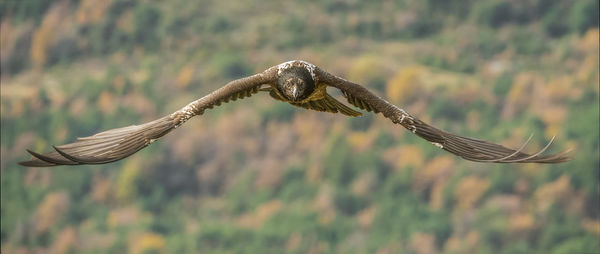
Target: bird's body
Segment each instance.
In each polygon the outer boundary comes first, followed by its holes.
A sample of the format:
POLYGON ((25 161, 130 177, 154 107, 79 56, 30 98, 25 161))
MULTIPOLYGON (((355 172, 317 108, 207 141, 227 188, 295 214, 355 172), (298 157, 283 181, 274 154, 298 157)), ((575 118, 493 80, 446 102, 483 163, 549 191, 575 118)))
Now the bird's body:
POLYGON ((400 108, 388 102, 359 85, 333 75, 305 61, 293 60, 270 68, 261 73, 233 81, 171 114, 148 123, 105 131, 89 137, 79 138, 77 142, 56 147, 55 151, 43 154, 27 151, 35 157, 28 161, 20 162, 21 165, 34 167, 64 165, 98 164, 111 162, 122 159, 138 151, 184 123, 192 117, 203 114, 206 110, 227 102, 247 97, 260 92, 268 92, 271 97, 298 107, 312 110, 343 114, 349 116, 359 116, 363 114, 341 103, 327 93, 326 87, 333 87, 339 89, 350 104, 364 110, 382 114, 393 122, 399 124, 438 147, 471 161, 507 163, 516 162, 555 163, 567 161, 566 152, 550 155, 541 155, 549 146, 552 141, 542 150, 534 154, 529 154, 522 152, 525 145, 516 150, 482 140, 459 136, 440 130, 421 121, 400 108))

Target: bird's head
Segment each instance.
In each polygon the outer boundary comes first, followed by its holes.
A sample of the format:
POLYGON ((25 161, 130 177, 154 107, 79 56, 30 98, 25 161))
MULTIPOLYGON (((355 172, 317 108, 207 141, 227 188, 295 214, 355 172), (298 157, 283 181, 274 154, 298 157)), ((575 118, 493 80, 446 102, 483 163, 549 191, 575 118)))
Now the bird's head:
POLYGON ((282 94, 289 100, 294 102, 302 100, 306 98, 314 91, 315 87, 315 83, 309 71, 305 68, 296 66, 293 66, 281 71, 277 80, 277 87, 282 94))

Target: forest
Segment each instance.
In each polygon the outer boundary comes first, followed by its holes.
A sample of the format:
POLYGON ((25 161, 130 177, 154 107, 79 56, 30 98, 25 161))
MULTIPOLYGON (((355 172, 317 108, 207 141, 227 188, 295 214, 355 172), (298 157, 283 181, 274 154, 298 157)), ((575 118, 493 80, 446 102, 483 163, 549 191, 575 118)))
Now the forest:
MULTIPOLYGON (((0 110, 1 115, 0 168, 0 237, 2 254, 91 253, 421 253, 549 253, 553 254, 596 253, 600 248, 600 146, 599 5, 597 0, 535 0, 513 1, 489 0, 408 0, 258 1, 116 0, 0 0, 0 110), (380 115, 365 112, 363 117, 350 118, 343 115, 304 110, 275 100, 263 93, 209 110, 131 157, 111 164, 41 168, 25 168, 16 163, 30 158, 25 149, 41 152, 104 130, 147 122, 171 113, 233 80, 293 59, 303 59, 346 79, 362 85, 424 121, 452 133, 489 140, 516 149, 533 133, 527 152, 537 151, 556 135, 551 153, 573 148, 571 161, 559 164, 498 164, 469 162, 437 148, 380 115)), ((328 91, 343 102, 341 93, 333 89, 328 91)))

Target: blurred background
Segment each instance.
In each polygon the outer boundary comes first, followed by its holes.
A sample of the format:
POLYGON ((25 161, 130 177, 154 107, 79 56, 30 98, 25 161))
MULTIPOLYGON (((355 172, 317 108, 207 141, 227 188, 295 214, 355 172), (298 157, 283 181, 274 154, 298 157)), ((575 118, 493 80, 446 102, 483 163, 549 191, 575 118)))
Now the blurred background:
POLYGON ((1 253, 524 253, 594 253, 600 248, 599 69, 598 0, 460 1, 456 0, 308 1, 193 1, 1 0, 1 253), (104 130, 149 121, 170 113, 229 82, 291 59, 303 59, 364 86, 433 125, 454 133, 482 138, 517 148, 531 133, 535 134, 528 151, 541 148, 555 134, 558 138, 551 151, 575 148, 573 161, 556 165, 512 165, 475 163, 457 159, 382 117, 370 114, 352 119, 341 115, 302 110, 260 94, 210 110, 125 161, 105 165, 45 168, 24 168, 15 163, 29 158, 24 149, 48 152, 52 144, 63 144, 104 130))

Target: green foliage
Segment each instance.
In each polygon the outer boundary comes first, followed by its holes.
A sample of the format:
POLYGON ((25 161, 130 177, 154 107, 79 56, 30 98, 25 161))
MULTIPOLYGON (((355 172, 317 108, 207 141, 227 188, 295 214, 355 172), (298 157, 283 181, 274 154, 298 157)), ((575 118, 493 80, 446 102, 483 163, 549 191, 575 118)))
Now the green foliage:
POLYGON ((372 114, 365 114, 361 117, 353 118, 348 119, 349 124, 352 129, 356 131, 366 131, 370 128, 373 123, 374 117, 372 114))
POLYGON ((598 248, 600 157, 600 105, 598 93, 598 2, 593 0, 469 1, 351 1, 247 2, 235 6, 217 1, 158 1, 114 0, 84 11, 94 0, 32 1, 0 1, 2 25, 2 77, 0 161, 0 240, 3 252, 84 253, 135 253, 141 245, 149 253, 421 253, 427 250, 436 253, 596 253, 598 248), (15 163, 28 158, 24 150, 49 151, 51 144, 62 144, 103 130, 143 122, 168 114, 231 80, 250 75, 281 61, 300 58, 317 64, 322 68, 363 85, 386 100, 392 98, 385 88, 397 71, 417 64, 420 80, 410 79, 401 95, 419 85, 414 95, 397 106, 444 130, 498 142, 510 147, 532 132, 536 134, 526 151, 541 147, 550 135, 558 135, 551 152, 573 147, 573 161, 556 165, 479 164, 445 157, 449 155, 375 113, 355 118, 304 110, 272 99, 265 92, 210 110, 125 161, 102 165, 32 169, 20 167, 15 163), (183 68, 194 68, 190 86, 181 86, 177 80, 183 68), (42 66, 33 60, 32 44, 45 57, 42 66), (33 43, 42 31, 43 42, 33 43))
POLYGON ((354 168, 350 162, 347 158, 351 158, 350 149, 345 138, 339 135, 335 135, 329 139, 329 146, 333 148, 330 149, 323 162, 323 165, 326 170, 325 174, 327 178, 337 184, 346 185, 354 178, 355 174, 354 168))
POLYGON ((563 9, 555 8, 545 14, 541 21, 542 25, 546 31, 546 33, 553 37, 559 37, 565 34, 568 30, 568 28, 564 18, 565 14, 563 9))
POLYGON ((527 242, 523 240, 519 241, 517 241, 517 242, 508 246, 504 250, 502 253, 505 254, 521 254, 530 253, 532 252, 531 248, 527 242))
POLYGON ((598 14, 600 10, 599 3, 598 1, 591 0, 589 1, 578 1, 574 2, 573 6, 569 14, 569 18, 568 22, 572 32, 577 32, 581 34, 585 33, 589 29, 594 28, 598 28, 599 22, 598 14))
POLYGON ((541 42, 545 39, 543 34, 538 34, 527 29, 523 28, 516 30, 512 36, 511 40, 514 41, 514 46, 517 52, 521 54, 532 55, 539 55, 547 51, 547 44, 541 42))
POLYGON ((312 187, 304 181, 305 177, 305 172, 304 168, 297 167, 293 167, 288 169, 283 177, 283 180, 281 186, 278 191, 278 195, 282 201, 287 202, 303 201, 307 201, 313 198, 316 193, 316 189, 312 187))
POLYGON ((147 5, 141 5, 134 10, 134 26, 133 37, 136 43, 141 44, 150 49, 157 47, 159 44, 159 26, 161 23, 161 17, 160 13, 157 9, 147 5))
MULTIPOLYGON (((564 213, 557 211, 557 207, 553 206, 548 214, 550 216, 549 221, 545 230, 540 236, 538 244, 538 248, 545 250, 550 250, 565 243, 569 238, 577 239, 582 233, 581 228, 577 219, 564 214, 564 213)), ((572 244, 569 244, 561 248, 568 249, 573 248, 572 244)))
POLYGON ((273 106, 265 108, 260 109, 260 115, 262 120, 263 118, 263 123, 274 121, 290 121, 298 110, 299 109, 291 105, 286 104, 279 102, 275 102, 273 106))
POLYGON ((552 250, 551 254, 557 254, 578 253, 587 254, 587 253, 591 254, 595 252, 600 246, 597 237, 589 236, 571 239, 570 239, 562 243, 552 250))
POLYGON ((229 78, 234 79, 247 76, 251 74, 251 68, 245 64, 244 59, 241 55, 235 53, 225 52, 217 53, 212 60, 212 64, 219 72, 223 76, 229 78))
POLYGON ((380 209, 373 224, 373 238, 380 238, 383 242, 392 241, 407 240, 413 233, 418 232, 429 233, 433 235, 438 239, 446 239, 451 234, 450 218, 446 215, 430 210, 426 205, 415 203, 418 198, 413 195, 403 195, 395 197, 391 196, 387 198, 389 202, 384 202, 384 204, 380 209), (405 223, 412 220, 418 221, 421 223, 405 223))
POLYGON ((5 18, 9 17, 19 22, 24 22, 32 18, 35 22, 40 22, 46 12, 50 7, 54 1, 44 0, 17 1, 4 0, 0 2, 0 20, 5 20, 5 18))
POLYGON ((346 215, 350 216, 354 215, 361 210, 366 208, 367 203, 364 199, 356 196, 344 190, 338 190, 335 194, 334 198, 334 202, 337 209, 342 213, 346 215))
MULTIPOLYGON (((584 151, 596 151, 600 149, 600 133, 597 131, 600 127, 600 103, 597 95, 590 94, 576 103, 573 110, 577 110, 578 114, 572 114, 569 119, 568 122, 579 123, 567 126, 567 135, 581 141, 581 145, 576 149, 584 151)), ((579 159, 573 162, 573 167, 571 168, 574 172, 572 182, 578 187, 582 187, 586 189, 595 196, 600 195, 593 189, 598 187, 598 181, 600 174, 600 159, 597 154, 585 153, 580 155, 579 159)), ((600 201, 596 198, 591 201, 597 205, 600 201)))
POLYGON ((511 87, 513 83, 513 78, 512 74, 508 73, 503 73, 503 74, 499 76, 496 80, 494 84, 493 89, 494 94, 500 97, 505 97, 511 88, 511 87))
POLYGON ((476 227, 480 230, 481 234, 481 238, 486 242, 491 245, 490 248, 496 250, 504 246, 503 241, 505 232, 507 232, 508 226, 508 220, 507 216, 504 212, 497 210, 484 208, 479 211, 477 217, 475 221, 476 227))
POLYGON ((466 113, 462 108, 453 101, 447 98, 438 98, 429 105, 432 117, 448 119, 454 121, 464 121, 466 113))
POLYGON ((30 52, 32 37, 32 33, 23 33, 15 39, 12 46, 13 48, 12 52, 3 52, 3 56, 7 60, 2 60, 2 72, 17 73, 21 71, 29 65, 29 60, 28 62, 30 52))
POLYGON ((497 28, 511 21, 512 12, 510 3, 505 1, 497 0, 491 1, 481 1, 476 4, 474 8, 473 14, 476 21, 482 24, 495 28, 497 28))
POLYGON ((250 245, 256 236, 249 230, 241 230, 225 223, 211 223, 202 227, 201 232, 197 235, 196 240, 197 244, 205 249, 223 250, 227 248, 237 249, 238 251, 243 247, 240 245, 250 245))
POLYGON ((507 42, 503 41, 493 29, 482 29, 478 34, 478 38, 475 42, 478 50, 478 53, 487 58, 490 57, 490 58, 499 53, 505 50, 507 46, 507 42))
POLYGON ((422 58, 421 61, 424 64, 432 67, 454 71, 459 72, 471 73, 475 71, 477 63, 476 62, 476 58, 473 52, 461 52, 462 54, 455 61, 451 61, 446 58, 442 56, 436 55, 429 55, 422 58))

